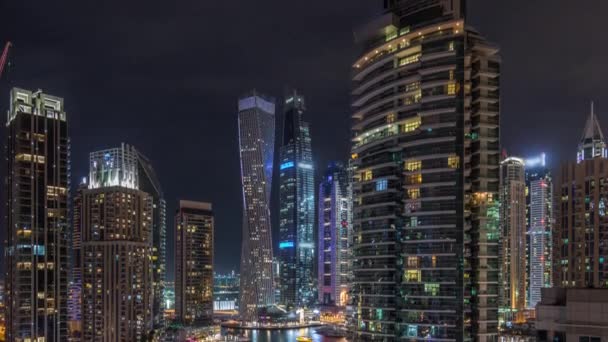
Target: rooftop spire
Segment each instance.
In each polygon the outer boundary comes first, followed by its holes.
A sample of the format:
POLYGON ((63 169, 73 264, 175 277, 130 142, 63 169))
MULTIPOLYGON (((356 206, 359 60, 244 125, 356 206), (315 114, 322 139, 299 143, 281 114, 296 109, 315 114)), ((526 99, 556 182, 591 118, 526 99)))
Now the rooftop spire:
POLYGON ((595 114, 593 101, 591 101, 591 110, 585 125, 584 131, 579 143, 577 157, 577 162, 581 162, 583 160, 599 157, 606 158, 607 156, 606 144, 603 133, 598 120, 595 114))

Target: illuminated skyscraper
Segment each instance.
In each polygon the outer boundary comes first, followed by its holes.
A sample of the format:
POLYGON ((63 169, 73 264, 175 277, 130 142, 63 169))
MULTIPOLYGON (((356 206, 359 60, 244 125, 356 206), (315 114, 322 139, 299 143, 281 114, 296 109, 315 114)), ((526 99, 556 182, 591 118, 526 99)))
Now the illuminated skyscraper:
POLYGON ((6 154, 7 166, 6 186, 5 191, 7 198, 6 219, 6 283, 7 341, 33 341, 56 342, 67 340, 68 258, 68 208, 70 168, 68 127, 63 99, 39 91, 33 92, 13 87, 10 96, 10 108, 8 113, 6 154))
POLYGON ((176 317, 182 324, 200 326, 210 325, 213 321, 213 254, 214 216, 211 203, 187 201, 181 200, 175 218, 175 299, 176 317))
POLYGON ((525 171, 527 194, 526 200, 528 208, 527 212, 528 232, 528 251, 529 255, 528 260, 528 308, 535 308, 537 303, 541 300, 541 288, 546 287, 552 287, 552 250, 553 202, 552 191, 553 183, 551 174, 545 162, 545 153, 536 158, 530 158, 525 160, 525 171))
POLYGON ((280 210, 279 214, 280 224, 280 238, 279 251, 281 267, 281 303, 290 306, 307 306, 313 303, 315 299, 315 287, 314 264, 315 247, 314 234, 315 209, 314 170, 312 156, 309 124, 302 119, 305 109, 304 98, 295 91, 286 97, 282 142, 280 150, 280 210))
POLYGON ((239 148, 241 170, 241 178, 243 193, 243 228, 241 262, 240 313, 242 319, 249 322, 257 321, 258 309, 274 304, 273 279, 272 265, 273 261, 270 210, 270 199, 272 180, 274 148, 275 110, 275 105, 273 101, 265 98, 255 92, 238 100, 238 110, 239 148))
POLYGON ((355 314, 352 330, 357 341, 411 339, 426 339, 446 341, 492 341, 496 339, 498 322, 499 224, 498 218, 499 168, 500 57, 496 47, 467 25, 464 0, 385 0, 385 14, 356 34, 363 51, 353 65, 352 164, 354 170, 353 199, 353 275, 352 304, 355 314))
POLYGON ((122 143, 120 147, 97 151, 90 154, 89 184, 90 188, 119 186, 138 189, 150 195, 153 201, 152 226, 151 232, 153 241, 151 266, 153 295, 153 323, 155 328, 162 326, 164 309, 163 297, 166 268, 166 204, 160 183, 149 159, 132 146, 122 143))
POLYGON ((74 263, 82 268, 79 271, 82 281, 81 307, 82 317, 82 339, 88 341, 143 340, 152 331, 154 322, 153 307, 154 298, 153 283, 154 267, 152 263, 154 197, 141 189, 137 170, 138 154, 134 148, 123 144, 121 147, 90 153, 90 182, 87 188, 80 188, 74 208, 75 224, 80 225, 73 230, 79 232, 80 240, 74 239, 74 245, 80 245, 80 260, 74 263))
POLYGON ((608 236, 608 217, 605 212, 608 204, 608 160, 606 156, 606 142, 596 116, 592 109, 585 126, 584 132, 579 145, 576 162, 569 162, 562 164, 557 174, 554 198, 555 204, 555 223, 553 231, 553 286, 564 287, 608 287, 608 247, 606 243, 608 236))
POLYGON ((524 319, 523 312, 526 308, 526 249, 527 245, 526 232, 526 190, 524 166, 524 160, 510 156, 501 163, 500 179, 501 183, 500 194, 501 209, 500 213, 502 242, 501 253, 501 273, 502 277, 501 288, 501 307, 504 311, 505 320, 509 321, 524 319))
POLYGON ((318 301, 323 304, 343 306, 347 305, 349 285, 349 256, 348 245, 350 224, 352 220, 351 213, 351 201, 348 172, 342 163, 332 163, 328 167, 324 177, 319 187, 318 220, 318 247, 319 251, 318 264, 318 301))

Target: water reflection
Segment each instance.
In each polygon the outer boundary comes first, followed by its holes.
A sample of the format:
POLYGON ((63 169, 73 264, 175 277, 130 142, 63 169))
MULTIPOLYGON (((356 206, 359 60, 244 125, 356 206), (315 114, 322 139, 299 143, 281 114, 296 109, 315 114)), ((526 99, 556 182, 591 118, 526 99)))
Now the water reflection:
POLYGON ((226 329, 222 332, 225 334, 243 334, 251 339, 251 342, 294 342, 298 336, 306 336, 311 337, 314 342, 347 342, 346 338, 337 338, 325 337, 314 333, 314 328, 307 328, 305 329, 277 330, 250 330, 236 331, 232 329, 226 329))

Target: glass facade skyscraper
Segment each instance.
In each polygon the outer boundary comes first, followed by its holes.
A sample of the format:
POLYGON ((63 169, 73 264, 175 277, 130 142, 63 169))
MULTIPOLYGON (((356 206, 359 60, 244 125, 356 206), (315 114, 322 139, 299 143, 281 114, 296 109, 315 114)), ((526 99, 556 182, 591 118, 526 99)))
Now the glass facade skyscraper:
POLYGON ((501 308, 503 312, 503 316, 506 321, 524 321, 523 312, 526 308, 527 276, 526 268, 527 264, 526 251, 527 244, 526 197, 526 190, 524 166, 524 159, 510 157, 502 161, 500 171, 500 200, 501 240, 502 244, 500 250, 501 272, 501 308))
POLYGON ((553 207, 553 183, 551 174, 545 162, 545 153, 538 157, 525 159, 525 171, 527 194, 528 248, 528 308, 535 308, 537 303, 541 300, 541 287, 552 287, 552 247, 553 207))
POLYGON ((315 287, 314 264, 315 248, 314 233, 315 209, 314 168, 312 158, 309 124, 302 119, 305 109, 304 98, 295 91, 287 96, 284 103, 285 109, 282 142, 280 149, 280 210, 279 214, 280 230, 279 256, 280 260, 280 291, 282 304, 289 306, 303 307, 311 304, 315 301, 315 287))
POLYGON ((270 209, 270 200, 272 180, 274 150, 275 110, 275 103, 254 91, 250 94, 238 100, 238 110, 239 151, 241 170, 241 177, 243 196, 243 225, 241 263, 240 303, 239 308, 242 320, 249 322, 257 322, 259 309, 274 304, 274 299, 272 266, 273 260, 270 209))
POLYGON ((354 171, 353 198, 353 259, 352 304, 354 319, 351 328, 356 341, 394 341, 400 339, 427 339, 447 341, 491 341, 497 338, 498 328, 499 224, 498 219, 499 167, 499 96, 500 60, 497 47, 487 41, 475 30, 466 26, 465 2, 456 0, 385 0, 386 13, 355 35, 364 50, 353 65, 352 164, 354 171))
POLYGON ((347 306, 348 302, 349 278, 349 233, 352 220, 351 213, 352 195, 351 197, 348 171, 342 163, 336 162, 329 165, 319 187, 318 214, 318 248, 319 252, 318 261, 318 302, 325 305, 347 306))
POLYGON ((10 107, 8 112, 6 153, 7 173, 5 184, 6 201, 6 278, 6 336, 8 341, 34 341, 57 342, 67 340, 68 258, 68 206, 70 182, 70 152, 67 120, 63 99, 45 93, 39 90, 34 92, 13 87, 10 94, 10 107))

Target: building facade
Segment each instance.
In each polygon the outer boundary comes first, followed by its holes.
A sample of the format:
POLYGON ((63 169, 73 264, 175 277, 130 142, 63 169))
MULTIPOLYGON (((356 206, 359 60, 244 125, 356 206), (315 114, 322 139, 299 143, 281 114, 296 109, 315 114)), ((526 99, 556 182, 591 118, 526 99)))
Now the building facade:
POLYGON ((342 163, 332 163, 328 167, 324 177, 319 186, 318 221, 318 248, 319 252, 318 263, 318 303, 326 305, 346 306, 348 302, 349 280, 349 233, 352 217, 350 188, 348 171, 342 163))
POLYGON ((211 203, 188 201, 180 200, 175 219, 175 305, 177 319, 183 324, 190 326, 203 326, 210 325, 213 321, 213 262, 214 216, 211 203))
POLYGON ((154 197, 140 188, 138 165, 138 152, 131 146, 123 144, 119 147, 92 152, 89 158, 89 181, 87 186, 81 185, 74 201, 74 235, 73 244, 76 272, 81 279, 81 297, 82 339, 88 341, 138 340, 149 338, 154 326, 153 246, 154 208, 154 197))
POLYGON ((526 267, 527 263, 526 250, 527 246, 526 201, 526 190, 524 164, 524 159, 510 157, 501 162, 500 175, 500 202, 501 208, 500 212, 502 244, 501 253, 501 304, 505 321, 524 320, 523 312, 526 308, 527 278, 526 267))
POLYGON ((287 96, 284 104, 285 110, 282 141, 280 149, 280 194, 279 229, 280 235, 279 252, 281 272, 280 281, 280 287, 281 303, 290 307, 304 307, 313 303, 316 295, 314 269, 315 249, 314 232, 315 210, 314 167, 313 165, 309 124, 303 120, 305 108, 305 99, 295 91, 287 96))
POLYGON ((393 341, 400 338, 457 341, 471 340, 488 341, 496 339, 498 322, 499 246, 498 198, 499 190, 499 96, 500 60, 497 47, 488 42, 474 30, 466 26, 464 0, 386 0, 385 14, 355 35, 364 50, 353 66, 352 163, 354 171, 353 198, 353 272, 352 307, 355 313, 352 327, 353 339, 360 341, 376 340, 393 341))
POLYGON ((221 274, 216 273, 214 276, 214 311, 227 311, 238 310, 238 309, 240 278, 238 273, 232 271, 231 273, 221 274))
POLYGON ((535 327, 537 335, 535 340, 541 342, 558 342, 573 341, 600 342, 608 340, 608 316, 604 313, 608 311, 608 289, 602 289, 542 288, 542 298, 536 307, 536 316, 535 327))
POLYGON ((163 325, 163 316, 164 310, 163 295, 166 270, 166 204, 161 186, 150 160, 133 146, 123 143, 119 147, 92 152, 89 161, 89 187, 93 188, 119 186, 141 190, 151 196, 153 201, 152 226, 151 230, 152 238, 152 259, 151 263, 152 281, 153 324, 156 329, 163 325))
POLYGON ((606 214, 606 206, 608 199, 608 160, 606 156, 606 143, 597 118, 592 111, 586 123, 584 132, 578 147, 577 161, 563 163, 557 174, 555 190, 555 226, 553 230, 553 285, 560 287, 608 287, 608 247, 605 242, 608 237, 608 218, 606 214))
POLYGON ((550 171, 546 165, 544 152, 538 157, 525 159, 526 194, 528 233, 528 295, 528 308, 535 308, 537 303, 541 300, 541 288, 552 287, 552 238, 553 216, 553 196, 552 192, 553 182, 550 171))
POLYGON ((70 151, 67 120, 63 99, 45 93, 39 90, 34 92, 13 87, 10 96, 10 107, 8 112, 6 153, 7 173, 5 182, 6 204, 6 245, 5 272, 7 341, 63 341, 67 339, 68 258, 68 209, 70 180, 70 151))
POLYGON ((273 101, 254 92, 238 100, 239 151, 243 197, 243 227, 241 262, 240 311, 241 319, 248 322, 257 321, 259 309, 274 304, 273 275, 273 259, 270 208, 270 202, 274 154, 275 106, 273 101))

